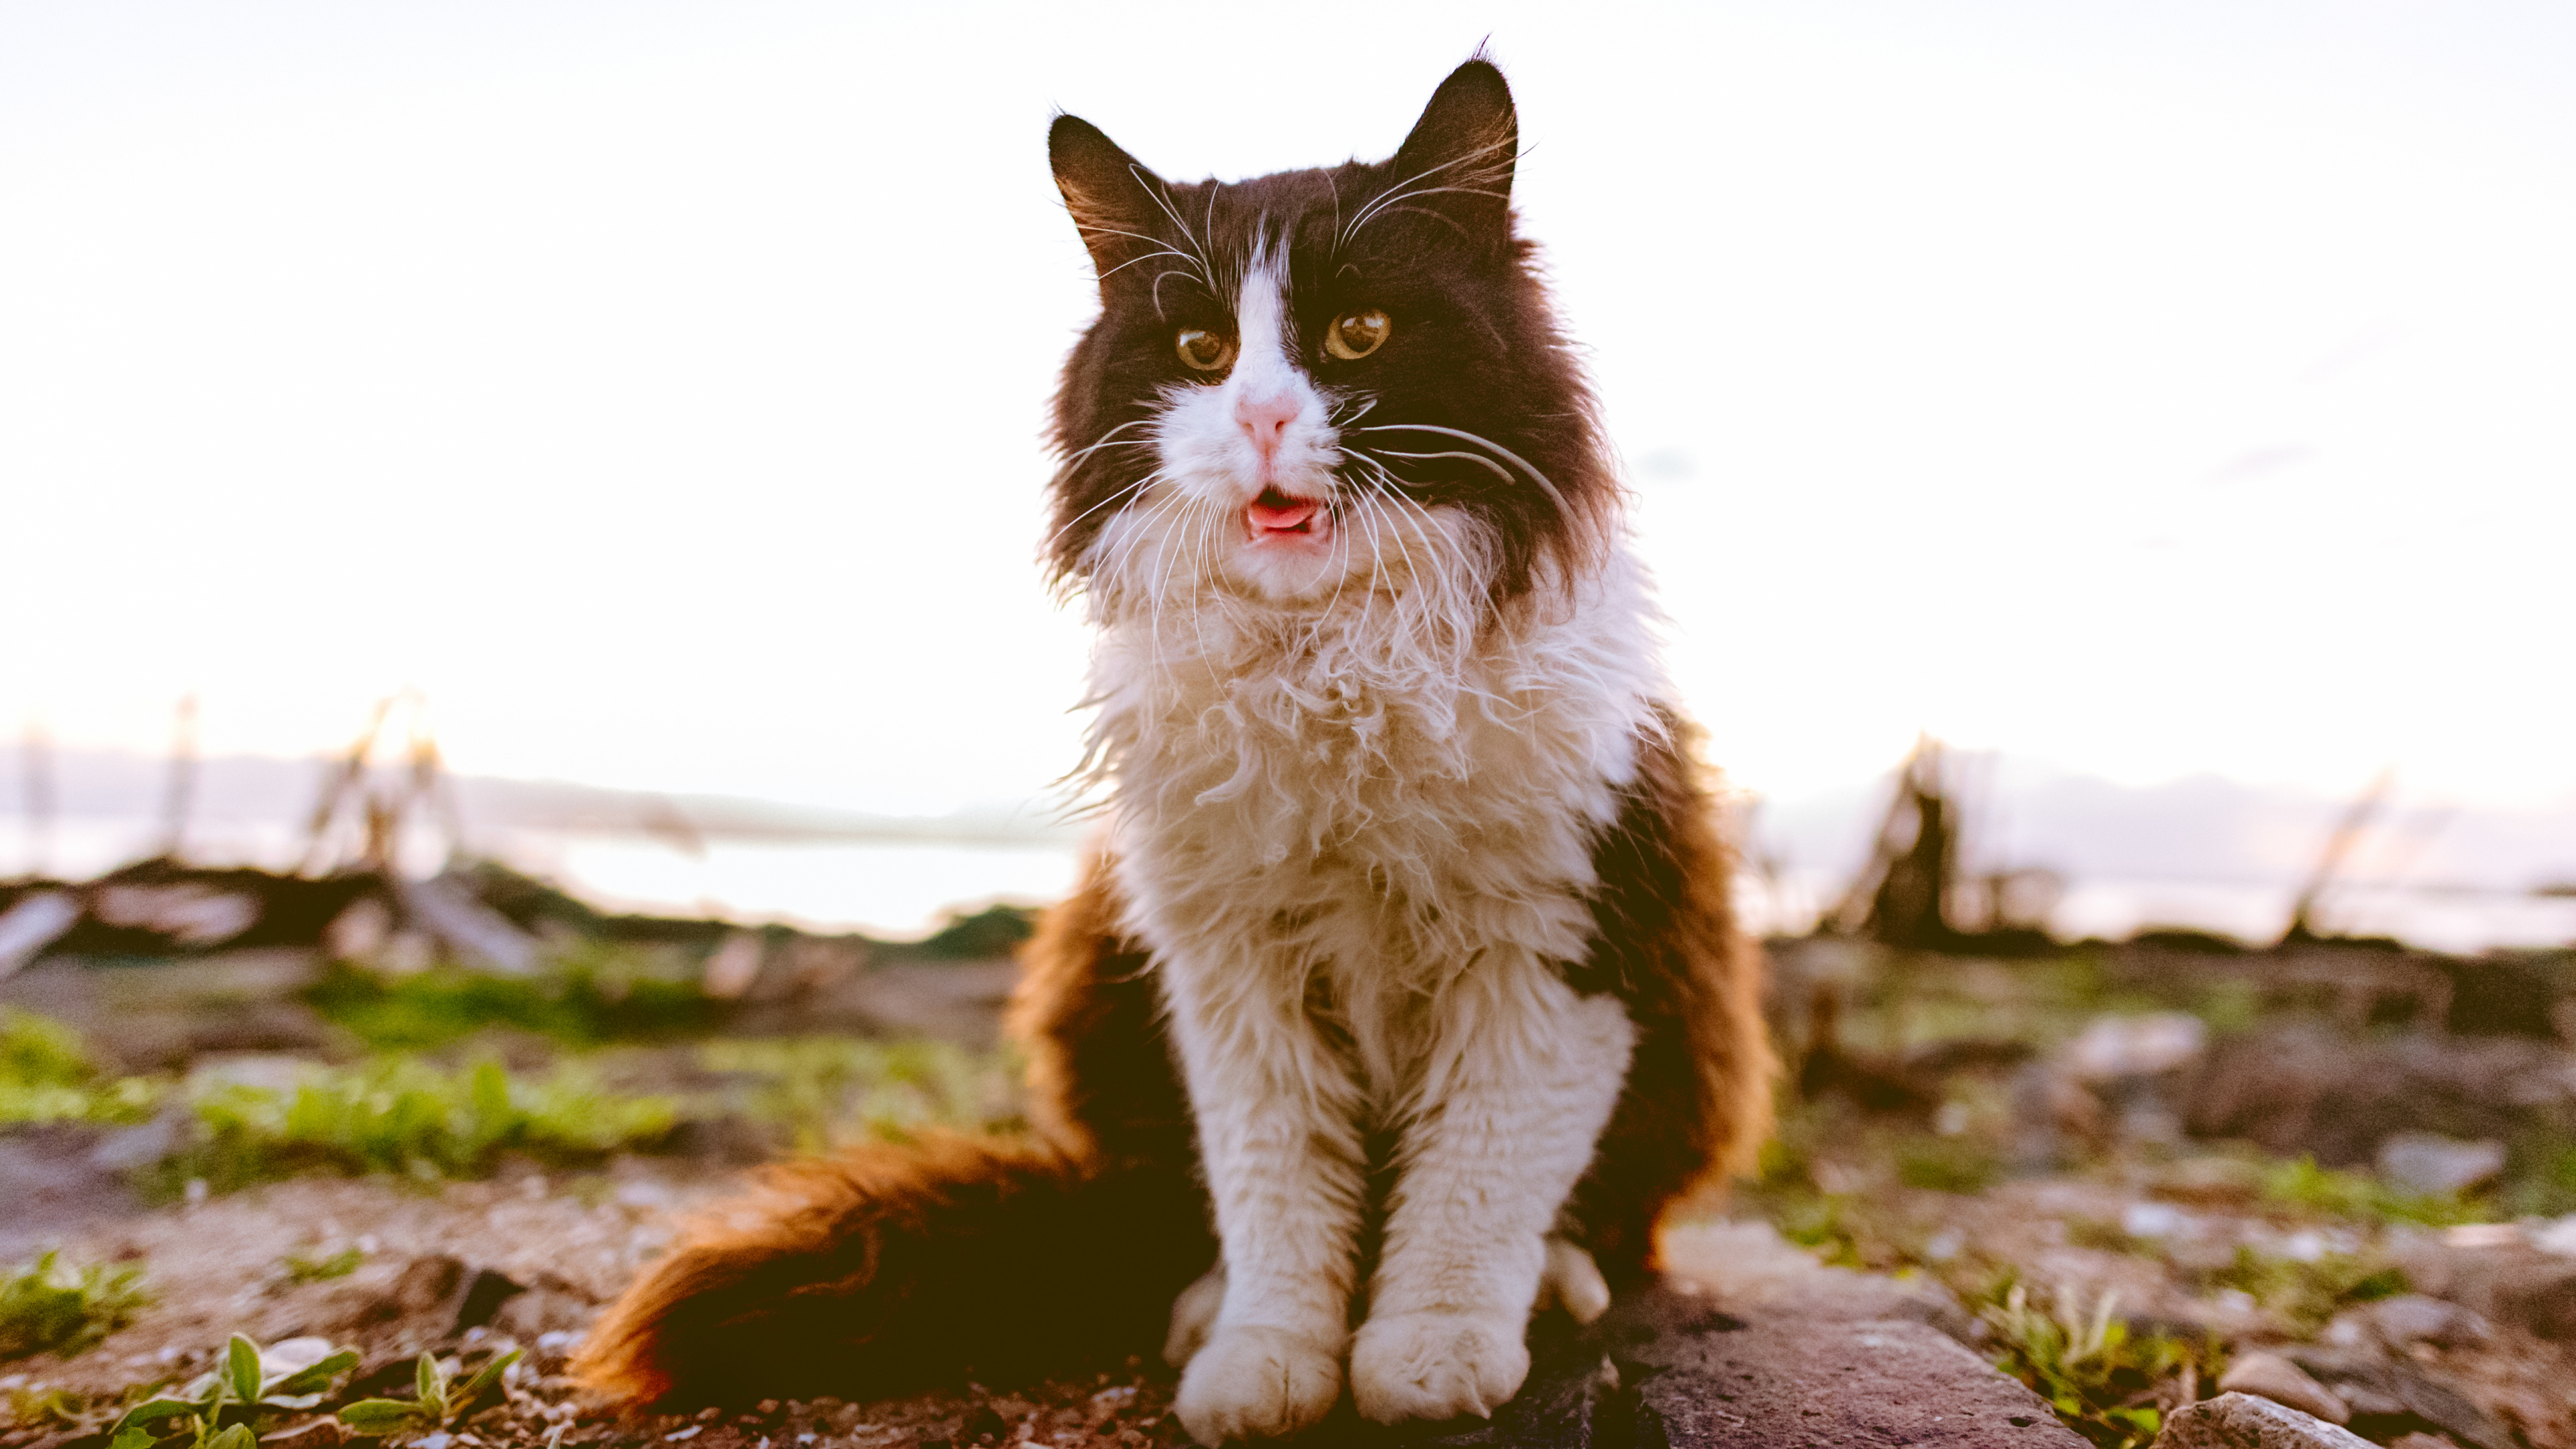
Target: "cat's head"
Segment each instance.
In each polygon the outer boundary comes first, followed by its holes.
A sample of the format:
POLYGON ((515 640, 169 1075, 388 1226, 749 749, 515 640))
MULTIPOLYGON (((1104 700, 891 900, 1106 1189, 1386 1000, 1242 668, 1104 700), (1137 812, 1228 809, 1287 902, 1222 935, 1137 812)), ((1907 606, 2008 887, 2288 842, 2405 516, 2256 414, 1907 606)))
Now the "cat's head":
POLYGON ((1110 595, 1208 591, 1295 608, 1361 607, 1369 595, 1441 587, 1491 608, 1580 573, 1604 530, 1615 490, 1581 371, 1557 328, 1509 202, 1519 140, 1512 98, 1499 70, 1479 56, 1449 75, 1391 160, 1280 173, 1238 182, 1167 183, 1080 118, 1059 115, 1049 135, 1053 171, 1098 272, 1102 311, 1068 359, 1053 427, 1061 457, 1047 562, 1060 581, 1110 595))

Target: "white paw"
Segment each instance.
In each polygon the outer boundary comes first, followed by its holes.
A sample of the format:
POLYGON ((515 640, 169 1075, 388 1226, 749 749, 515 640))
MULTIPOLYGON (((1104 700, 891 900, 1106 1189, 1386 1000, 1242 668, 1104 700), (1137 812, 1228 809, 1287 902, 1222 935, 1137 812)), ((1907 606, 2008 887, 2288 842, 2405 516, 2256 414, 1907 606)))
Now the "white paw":
POLYGON ((1223 1302, 1226 1279, 1224 1265, 1221 1259, 1217 1264, 1178 1295, 1172 1308, 1166 1342, 1162 1351, 1165 1361, 1174 1368, 1183 1368, 1205 1343, 1213 1330, 1223 1302))
POLYGON ((1361 1415, 1378 1423, 1488 1416, 1518 1390, 1530 1367, 1522 1323, 1508 1318, 1425 1312, 1369 1319, 1353 1343, 1350 1364, 1352 1396, 1361 1415))
POLYGON ((1567 1238, 1550 1236, 1545 1241, 1545 1257, 1538 1299, 1538 1307, 1561 1306, 1579 1325, 1588 1325, 1600 1317, 1610 1304, 1611 1293, 1590 1252, 1567 1238))
POLYGON ((1210 1446, 1237 1440, 1286 1436, 1314 1424, 1328 1412, 1340 1393, 1341 1375, 1337 1344, 1274 1328, 1234 1325, 1218 1327, 1189 1361, 1175 1397, 1174 1410, 1185 1429, 1201 1443, 1210 1446))

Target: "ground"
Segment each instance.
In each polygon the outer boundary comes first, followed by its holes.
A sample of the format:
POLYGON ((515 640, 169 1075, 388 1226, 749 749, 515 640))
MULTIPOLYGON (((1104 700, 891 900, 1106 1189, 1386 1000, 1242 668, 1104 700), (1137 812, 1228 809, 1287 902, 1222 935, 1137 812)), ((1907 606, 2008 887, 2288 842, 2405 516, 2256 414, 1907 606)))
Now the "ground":
MULTIPOLYGON (((1783 1258, 1870 1270, 1907 1298, 1846 1314, 1930 1323, 2033 1387, 2094 1444, 2144 1444, 2162 1415, 2271 1352, 2326 1391, 2367 1439, 2432 1433, 2466 1449, 2576 1449, 2576 1216, 2576 1057, 2545 1031, 2471 1031, 2483 984, 2453 963, 2379 951, 2332 961, 2108 948, 2015 959, 1917 956, 1831 941, 1776 943, 1775 1021, 1797 1079, 1762 1174, 1677 1237, 1676 1265, 1738 1329, 1691 1362, 1718 1363, 1775 1333, 1783 1258), (2430 1171, 2462 1163, 2458 1184, 2409 1179, 2389 1143, 2433 1143, 2430 1171)), ((523 997, 447 973, 356 991, 346 973, 263 958, 256 971, 53 962, 0 987, 13 1010, 0 1095, 0 1263, 55 1250, 50 1290, 0 1297, 0 1345, 15 1303, 69 1304, 97 1341, 0 1362, 9 1447, 96 1442, 123 1407, 206 1372, 237 1333, 260 1345, 317 1337, 358 1352, 358 1366, 312 1409, 263 1414, 253 1427, 281 1443, 339 1443, 338 1408, 369 1394, 411 1399, 415 1357, 427 1350, 461 1373, 517 1349, 500 1401, 454 1423, 396 1434, 429 1447, 689 1443, 698 1449, 834 1449, 846 1445, 1178 1443, 1167 1370, 1149 1362, 1077 1382, 979 1387, 887 1404, 781 1403, 748 1413, 619 1420, 586 1407, 559 1373, 590 1316, 668 1241, 673 1215, 722 1197, 759 1158, 940 1122, 1011 1129, 1010 1063, 993 1048, 992 1008, 1007 967, 911 965, 835 977, 842 1022, 876 1038, 741 1036, 747 1013, 623 1008, 651 993, 562 987, 540 1021, 523 997), (149 1301, 117 1308, 119 1274, 149 1301), (191 1036, 191 1012, 230 1024, 191 1036)), ((2555 990, 2555 960, 2508 967, 2555 990)), ((1646 1365, 1667 1399, 1687 1373, 1646 1365)))

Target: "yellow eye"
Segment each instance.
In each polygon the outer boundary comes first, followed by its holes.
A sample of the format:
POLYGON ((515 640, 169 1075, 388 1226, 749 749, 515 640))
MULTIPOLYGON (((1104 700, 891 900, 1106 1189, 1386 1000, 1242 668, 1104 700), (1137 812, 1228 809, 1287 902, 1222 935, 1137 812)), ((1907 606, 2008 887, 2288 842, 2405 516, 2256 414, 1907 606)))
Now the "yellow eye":
POLYGON ((1210 331, 1192 328, 1180 330, 1176 339, 1176 350, 1180 358, 1187 366, 1202 372, 1219 372, 1229 367, 1235 356, 1236 349, 1232 339, 1210 331))
POLYGON ((1344 314, 1335 319, 1325 333, 1325 346, 1330 355, 1343 360, 1357 360, 1371 354, 1383 345, 1391 331, 1391 319, 1383 309, 1372 308, 1344 314))

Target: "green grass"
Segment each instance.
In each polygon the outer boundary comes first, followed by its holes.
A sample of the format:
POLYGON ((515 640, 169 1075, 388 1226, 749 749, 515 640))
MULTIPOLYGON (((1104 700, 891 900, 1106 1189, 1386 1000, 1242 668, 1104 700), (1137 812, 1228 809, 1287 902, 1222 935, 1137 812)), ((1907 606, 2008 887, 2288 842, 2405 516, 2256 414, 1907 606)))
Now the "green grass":
POLYGON ((1894 1149, 1899 1179, 1908 1186, 1958 1194, 1976 1194, 1993 1185, 2001 1176, 2001 1162, 1986 1145, 1969 1136, 1912 1136, 1900 1140, 1894 1149))
POLYGON ((68 1357, 81 1352, 129 1322, 151 1299, 140 1283, 140 1268, 93 1265, 76 1269, 60 1263, 57 1254, 48 1252, 31 1263, 0 1273, 0 1362, 49 1351, 68 1357))
POLYGON ((363 1263, 365 1255, 362 1249, 352 1245, 335 1254, 320 1258, 308 1257, 299 1253, 290 1253, 280 1262, 284 1277, 290 1282, 300 1284, 334 1280, 347 1276, 363 1263))
POLYGON ((2204 1292, 2231 1288, 2244 1292, 2264 1308, 2284 1318, 2299 1337, 2311 1336, 2346 1306, 2395 1296, 2409 1290, 2403 1271, 2375 1257, 2329 1253, 2310 1261, 2278 1257, 2239 1245, 2229 1265, 2196 1276, 2195 1287, 2204 1292))
POLYGON ((2044 1305, 2008 1275, 1991 1285, 1978 1304, 1980 1315, 1994 1334, 1997 1367, 2035 1390, 2070 1428, 2103 1449, 2139 1449, 2155 1439, 2161 1423, 2155 1399, 2159 1388, 2190 1370, 2199 1378, 2215 1378, 2222 1352, 2214 1341, 2198 1343, 2159 1334, 2134 1335, 2116 1315, 2117 1293, 2106 1293, 2089 1305, 2071 1291, 2046 1296, 2044 1305))
POLYGON ((97 1063, 78 1032, 64 1023, 30 1012, 0 1006, 0 1124, 37 1124, 60 1121, 133 1122, 149 1117, 160 1092, 156 1085, 142 1078, 114 1078, 97 1063))
POLYGON ((432 1050, 494 1027, 525 1031, 577 1049, 621 1042, 660 1041, 705 1033, 717 1023, 722 1005, 705 997, 696 980, 677 977, 661 954, 640 948, 581 947, 535 977, 506 977, 446 966, 403 977, 387 977, 340 963, 303 995, 309 1005, 377 1051, 432 1050))
POLYGON ((757 1082, 747 1107, 753 1117, 785 1126, 795 1151, 816 1154, 853 1141, 899 1139, 923 1127, 973 1128, 1006 1125, 1005 1111, 1017 1073, 1004 1053, 978 1053, 933 1040, 883 1042, 817 1037, 792 1039, 715 1041, 698 1048, 700 1064, 711 1071, 745 1076, 757 1082))
POLYGON ((2399 1222, 2430 1226, 2444 1226, 2481 1220, 2488 1214, 2459 1195, 2430 1196, 2406 1192, 2366 1175, 2321 1167, 2308 1155, 2296 1159, 2273 1163, 2263 1170, 2259 1189, 2263 1201, 2276 1208, 2363 1223, 2399 1222))
POLYGON ((232 1083, 208 1091, 192 1104, 199 1126, 197 1140, 157 1169, 164 1188, 200 1178, 219 1191, 303 1173, 397 1173, 428 1181, 487 1174, 504 1154, 516 1153, 559 1164, 594 1161, 616 1150, 649 1148, 667 1136, 679 1119, 678 1107, 670 1098, 613 1094, 584 1063, 564 1062, 540 1078, 514 1078, 490 1059, 452 1072, 409 1058, 387 1057, 351 1069, 313 1068, 291 1090, 232 1083))

